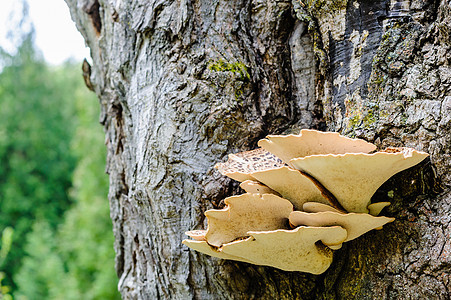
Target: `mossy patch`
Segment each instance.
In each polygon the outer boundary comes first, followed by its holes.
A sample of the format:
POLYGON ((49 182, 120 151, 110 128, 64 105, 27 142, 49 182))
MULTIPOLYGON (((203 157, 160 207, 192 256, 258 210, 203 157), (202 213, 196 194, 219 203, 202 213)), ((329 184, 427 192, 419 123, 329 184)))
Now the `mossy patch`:
POLYGON ((310 0, 304 1, 300 0, 301 6, 302 6, 306 9, 311 12, 320 14, 324 12, 336 11, 337 10, 341 9, 345 9, 347 5, 347 0, 310 0))
POLYGON ((248 71, 248 69, 244 63, 240 62, 236 62, 230 63, 225 61, 221 59, 217 60, 219 61, 210 62, 208 65, 208 69, 211 71, 220 72, 226 72, 228 71, 234 73, 238 80, 245 81, 249 81, 250 79, 250 75, 248 71))

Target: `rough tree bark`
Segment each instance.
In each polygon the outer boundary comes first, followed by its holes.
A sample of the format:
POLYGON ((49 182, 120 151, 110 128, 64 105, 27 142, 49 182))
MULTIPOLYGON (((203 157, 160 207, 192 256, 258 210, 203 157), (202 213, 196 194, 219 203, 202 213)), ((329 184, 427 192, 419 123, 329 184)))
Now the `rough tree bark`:
POLYGON ((91 50, 93 65, 91 74, 85 74, 99 97, 102 108, 100 120, 105 128, 108 152, 107 171, 111 177, 109 197, 115 237, 116 267, 119 278, 119 290, 126 299, 450 299, 451 273, 451 177, 450 173, 451 107, 450 35, 451 21, 449 0, 304 0, 299 1, 277 0, 66 0, 73 18, 91 50), (181 245, 185 230, 205 227, 203 212, 208 208, 221 206, 224 197, 238 192, 237 184, 215 172, 212 167, 229 153, 255 148, 258 140, 266 135, 296 131, 301 128, 338 131, 346 135, 364 138, 381 146, 409 146, 432 154, 429 160, 392 178, 375 194, 375 200, 393 202, 384 214, 396 217, 395 222, 349 243, 335 253, 334 262, 327 272, 319 276, 215 259, 192 251, 181 245))

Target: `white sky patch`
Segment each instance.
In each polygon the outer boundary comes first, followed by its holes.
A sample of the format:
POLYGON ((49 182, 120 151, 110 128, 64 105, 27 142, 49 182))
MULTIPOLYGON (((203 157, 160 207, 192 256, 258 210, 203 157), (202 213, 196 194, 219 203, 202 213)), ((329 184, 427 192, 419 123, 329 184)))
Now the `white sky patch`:
MULTIPOLYGON (((80 61, 84 58, 90 58, 89 50, 85 45, 84 41, 81 35, 77 30, 75 25, 70 16, 69 10, 64 0, 29 0, 29 14, 35 28, 36 36, 35 42, 37 47, 41 50, 46 61, 54 65, 59 64, 70 58, 80 61)), ((13 8, 17 6, 17 0, 0 0, 0 45, 8 51, 12 51, 11 47, 6 38, 10 13, 13 8)))

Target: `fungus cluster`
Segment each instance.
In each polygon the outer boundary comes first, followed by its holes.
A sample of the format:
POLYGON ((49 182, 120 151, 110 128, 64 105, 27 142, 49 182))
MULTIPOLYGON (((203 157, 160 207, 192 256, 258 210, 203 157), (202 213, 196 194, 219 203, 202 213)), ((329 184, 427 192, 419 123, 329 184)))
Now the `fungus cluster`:
POLYGON ((389 202, 371 203, 371 197, 380 186, 393 175, 421 162, 429 154, 408 148, 389 148, 375 153, 376 146, 363 140, 347 138, 336 133, 302 129, 299 135, 271 136, 259 141, 259 149, 230 155, 228 161, 215 166, 220 173, 241 182, 240 186, 247 194, 225 198, 225 209, 213 209, 205 212, 208 222, 208 229, 189 231, 185 233, 192 238, 182 241, 188 247, 211 256, 273 267, 288 271, 300 271, 315 274, 320 274, 327 270, 333 259, 333 250, 339 249, 343 243, 352 240, 373 229, 378 229, 395 219, 377 215, 389 202))

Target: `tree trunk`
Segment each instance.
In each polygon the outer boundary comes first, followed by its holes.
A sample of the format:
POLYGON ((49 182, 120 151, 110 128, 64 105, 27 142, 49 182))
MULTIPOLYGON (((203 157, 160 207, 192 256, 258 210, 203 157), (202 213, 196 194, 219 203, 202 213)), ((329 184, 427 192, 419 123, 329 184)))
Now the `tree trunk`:
POLYGON ((116 263, 120 293, 126 299, 450 299, 451 235, 451 174, 450 143, 451 137, 450 0, 373 1, 319 0, 294 1, 228 0, 66 0, 73 18, 91 50, 93 62, 92 74, 85 74, 99 97, 102 108, 101 121, 105 128, 108 152, 107 171, 110 176, 109 198, 115 237, 116 263), (216 259, 190 250, 181 244, 186 230, 205 228, 204 210, 221 206, 223 198, 238 192, 238 184, 222 176, 213 169, 215 163, 225 160, 227 154, 255 148, 258 140, 268 134, 297 132, 301 127, 335 131, 369 140, 379 146, 409 146, 432 154, 427 161, 392 178, 374 196, 374 200, 393 202, 384 214, 396 218, 395 222, 348 243, 334 254, 334 262, 323 275, 314 275, 216 259))

